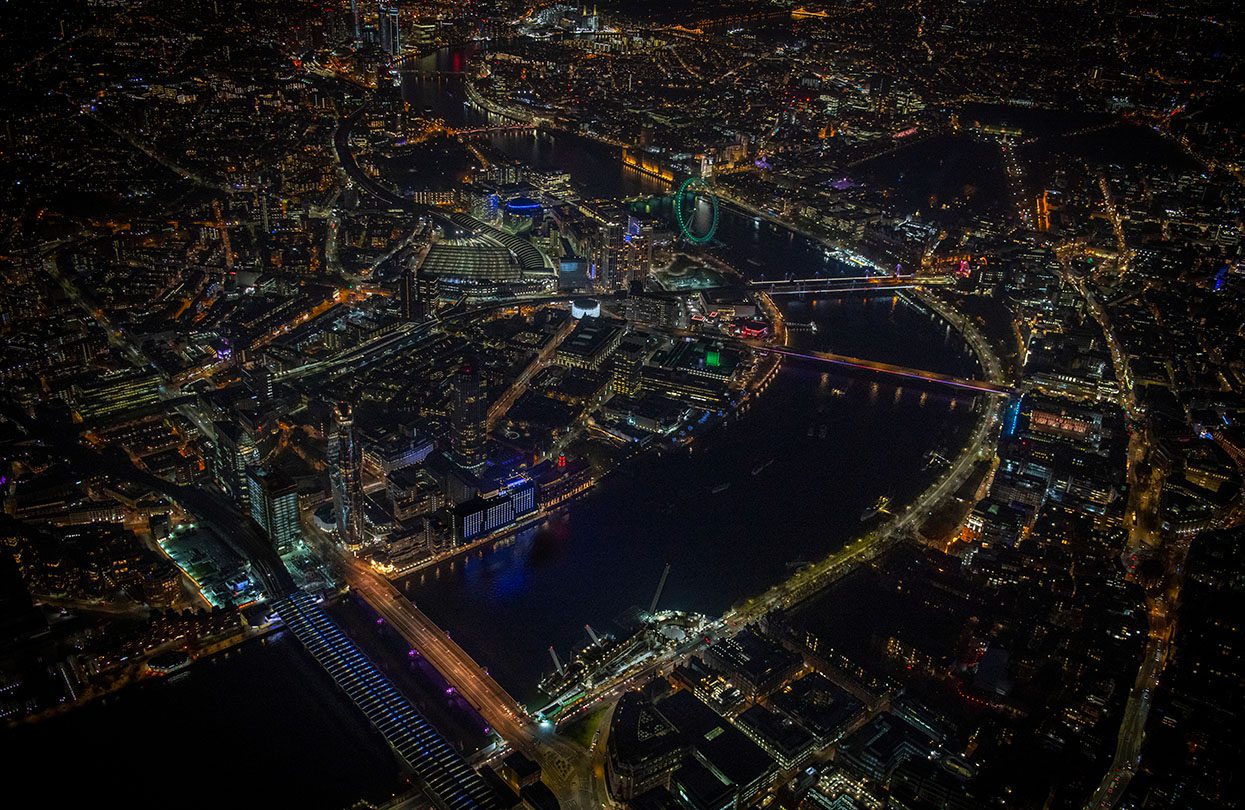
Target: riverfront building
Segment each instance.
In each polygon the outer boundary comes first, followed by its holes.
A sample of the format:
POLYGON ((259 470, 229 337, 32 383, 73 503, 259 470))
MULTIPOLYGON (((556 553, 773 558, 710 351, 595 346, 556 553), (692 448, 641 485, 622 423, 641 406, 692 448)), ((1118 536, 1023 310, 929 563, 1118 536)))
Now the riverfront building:
POLYGON ((802 664, 800 657, 786 649, 772 639, 747 630, 734 637, 720 640, 707 649, 704 656, 707 664, 721 672, 748 696, 754 698, 771 692, 798 672, 802 664))
POLYGON ((467 542, 507 526, 536 509, 537 501, 537 490, 535 482, 525 476, 517 476, 504 483, 492 492, 482 493, 457 506, 453 512, 453 526, 456 542, 467 542))
POLYGON ((655 707, 650 700, 638 692, 627 692, 618 702, 613 715, 607 746, 606 768, 609 790, 616 799, 627 801, 651 789, 668 783, 670 777, 688 751, 679 736, 678 731, 655 707))

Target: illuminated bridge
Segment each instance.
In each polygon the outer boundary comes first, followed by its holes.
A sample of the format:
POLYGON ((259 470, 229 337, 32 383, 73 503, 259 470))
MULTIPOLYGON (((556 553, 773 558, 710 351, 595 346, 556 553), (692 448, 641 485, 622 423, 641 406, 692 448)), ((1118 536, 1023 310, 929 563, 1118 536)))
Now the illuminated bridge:
POLYGON ((409 766, 421 787, 436 807, 446 810, 492 809, 497 807, 491 790, 482 779, 431 725, 411 705, 347 637, 310 595, 300 591, 284 599, 274 602, 273 606, 285 625, 314 657, 409 766))
POLYGON ((944 374, 826 352, 814 351, 803 351, 770 345, 754 340, 734 339, 730 342, 761 352, 770 352, 791 358, 831 364, 863 371, 900 377, 916 381, 953 387, 996 396, 1007 396, 1015 392, 1011 386, 987 381, 962 378, 944 374))
POLYGON ((939 286, 954 283, 950 276, 925 276, 903 275, 901 276, 867 276, 814 278, 779 280, 755 280, 748 282, 751 287, 765 292, 772 296, 861 291, 910 289, 919 286, 939 286))
MULTIPOLYGON (((390 71, 418 70, 418 63, 428 54, 420 52, 413 52, 397 56, 389 60, 384 66, 390 71)), ((448 69, 440 69, 421 71, 427 75, 438 76, 455 76, 466 75, 465 64, 448 69)), ((446 47, 456 47, 454 44, 446 47)))
POLYGON ((517 124, 486 126, 450 130, 450 134, 461 137, 468 137, 486 135, 498 133, 529 133, 534 132, 539 128, 533 123, 515 123, 517 124))

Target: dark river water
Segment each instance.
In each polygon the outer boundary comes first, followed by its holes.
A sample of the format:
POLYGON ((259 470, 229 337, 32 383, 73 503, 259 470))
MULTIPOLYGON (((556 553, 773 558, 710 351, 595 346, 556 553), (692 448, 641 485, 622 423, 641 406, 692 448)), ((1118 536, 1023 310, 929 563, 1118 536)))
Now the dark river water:
MULTIPOLYGON (((522 701, 539 702, 535 683, 549 666, 549 645, 565 653, 585 639, 585 623, 604 633, 632 606, 647 606, 666 562, 672 566, 661 605, 716 614, 785 577, 796 564, 831 552, 862 531, 861 513, 884 494, 903 504, 938 474, 925 461, 930 450, 955 451, 971 431, 975 402, 970 396, 838 372, 834 368, 789 361, 746 416, 718 430, 694 453, 645 458, 615 475, 552 522, 519 536, 512 545, 416 575, 405 583, 411 596, 522 701)), ((174 682, 145 685, 36 726, 0 733, 12 772, 37 772, 51 762, 64 774, 56 803, 88 805, 96 797, 133 806, 181 803, 192 796, 194 806, 228 806, 237 802, 311 808, 343 807, 358 797, 383 798, 402 786, 395 760, 381 741, 292 638, 279 637, 197 664, 174 682)), ((798 336, 803 345, 931 370, 975 375, 975 361, 945 324, 891 296, 788 302, 793 318, 817 321, 819 332, 798 336)), ((715 252, 746 272, 766 277, 856 274, 803 237, 723 207, 715 252)), ((621 167, 616 150, 572 136, 496 135, 489 139, 492 148, 543 168, 567 170, 590 195, 661 194, 662 183, 621 167)), ((408 74, 401 91, 419 110, 429 108, 455 125, 487 122, 489 117, 463 104, 460 78, 408 74)), ((461 70, 465 54, 444 52, 423 62, 422 69, 461 70)))
POLYGON ((341 810, 363 796, 377 803, 407 788, 397 762, 382 739, 292 636, 278 634, 199 662, 166 680, 148 681, 39 724, 0 731, 12 806, 85 807, 288 807, 341 810), (18 799, 17 774, 37 775, 26 784, 42 793, 42 801, 18 799))
MULTIPOLYGON (((714 614, 782 579, 798 564, 832 552, 862 531, 861 514, 883 494, 899 504, 913 497, 938 475, 925 461, 930 450, 956 450, 973 425, 974 399, 930 388, 903 387, 887 379, 845 375, 834 368, 789 362, 746 416, 717 431, 694 453, 644 458, 615 475, 547 525, 525 532, 511 545, 419 573, 403 583, 407 593, 521 700, 538 703, 537 680, 550 666, 549 645, 565 654, 587 640, 584 624, 608 633, 631 607, 648 605, 666 562, 672 566, 661 605, 714 614)), ((943 323, 893 296, 789 302, 788 309, 797 320, 815 319, 820 330, 799 340, 817 348, 931 370, 973 375, 977 366, 961 340, 943 323)), ((714 250, 746 273, 761 277, 859 274, 804 237, 724 206, 714 250)), ((506 134, 488 139, 496 150, 544 169, 563 168, 590 194, 619 195, 662 192, 661 183, 621 167, 616 149, 573 136, 506 134)), ((489 116, 461 102, 461 78, 407 73, 401 92, 414 108, 429 109, 454 125, 486 124, 489 116)), ((421 70, 461 70, 466 63, 461 52, 443 52, 424 61, 421 70)))
MULTIPOLYGON (((914 497, 938 472, 925 463, 929 450, 955 450, 965 441, 973 423, 974 398, 928 388, 902 387, 884 379, 843 375, 811 364, 788 363, 747 415, 714 433, 695 453, 643 458, 614 476, 542 528, 524 533, 511 545, 412 576, 407 593, 489 669, 504 687, 525 701, 539 700, 534 685, 551 663, 546 649, 551 645, 565 653, 587 640, 584 623, 608 632, 631 606, 648 606, 666 561, 672 565, 661 606, 716 614, 789 574, 794 565, 832 552, 862 531, 861 513, 884 494, 899 504, 914 497)), ((891 298, 851 298, 799 306, 823 327, 811 342, 836 351, 965 374, 975 367, 958 338, 939 323, 891 298)))

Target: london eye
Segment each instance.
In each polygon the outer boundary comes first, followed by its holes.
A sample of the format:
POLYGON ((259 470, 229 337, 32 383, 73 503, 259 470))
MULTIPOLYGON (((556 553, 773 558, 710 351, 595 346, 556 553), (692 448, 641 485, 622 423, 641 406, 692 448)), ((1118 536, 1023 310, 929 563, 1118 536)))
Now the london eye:
POLYGON ((693 176, 684 180, 675 193, 673 200, 673 210, 680 232, 690 242, 697 245, 704 245, 710 243, 716 233, 719 221, 719 201, 709 186, 702 178, 693 176), (700 206, 706 200, 712 212, 708 224, 704 222, 700 206))

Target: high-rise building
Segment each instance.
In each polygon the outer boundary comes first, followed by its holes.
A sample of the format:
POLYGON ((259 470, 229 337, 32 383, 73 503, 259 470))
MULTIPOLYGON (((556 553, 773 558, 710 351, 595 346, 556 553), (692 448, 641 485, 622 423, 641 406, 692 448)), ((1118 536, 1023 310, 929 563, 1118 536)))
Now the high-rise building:
POLYGON ((401 54, 402 50, 401 30, 399 12, 398 6, 396 0, 394 1, 389 9, 391 38, 391 54, 397 56, 401 54))
POLYGON ((301 537, 296 486, 291 479, 278 473, 272 473, 257 467, 252 467, 247 474, 251 515, 269 536, 279 554, 289 553, 301 537))
POLYGON ((418 297, 423 303, 425 315, 433 314, 437 307, 437 303, 440 292, 440 281, 438 276, 425 273, 417 272, 414 279, 418 297))
POLYGON ((252 391, 259 402, 263 403, 270 402, 275 396, 275 378, 270 369, 261 362, 243 370, 242 376, 245 383, 252 391))
POLYGON ((334 412, 334 420, 328 436, 327 458, 339 540, 350 547, 357 547, 363 543, 363 518, 362 449, 354 430, 352 410, 347 403, 338 403, 334 412))
POLYGON ((647 220, 642 221, 633 217, 629 217, 626 231, 623 238, 624 242, 622 253, 623 271, 617 275, 626 278, 627 283, 632 286, 638 285, 642 288, 652 268, 654 251, 653 246, 654 237, 652 222, 647 220))
POLYGON ((351 0, 351 10, 353 21, 353 37, 356 45, 361 41, 362 37, 360 14, 358 6, 358 0, 351 0))
POLYGON ((425 316, 425 309, 424 300, 417 271, 413 268, 407 268, 400 278, 400 298, 401 312, 403 320, 409 322, 418 322, 423 320, 425 316))
POLYGON ((596 284, 601 289, 611 291, 625 288, 629 281, 627 264, 624 258, 627 250, 625 220, 620 220, 616 212, 610 212, 615 214, 615 218, 610 219, 601 225, 593 254, 596 284))
POLYGON ((249 507, 249 486, 247 480, 247 469, 260 461, 258 447, 254 437, 246 427, 235 422, 218 421, 214 425, 216 435, 212 474, 217 485, 239 505, 245 509, 249 507))
POLYGON ((482 386, 478 360, 469 356, 464 359, 453 379, 453 396, 451 406, 451 446, 459 462, 468 467, 476 467, 484 462, 484 447, 487 436, 487 404, 482 386))
POLYGON ((387 53, 393 56, 399 55, 401 51, 401 40, 399 18, 399 9, 396 0, 390 0, 386 2, 382 0, 379 5, 378 18, 379 35, 381 48, 387 53))
POLYGON ((614 393, 626 396, 633 396, 639 393, 641 387, 643 363, 645 352, 644 344, 636 341, 627 341, 622 343, 610 360, 611 382, 611 387, 614 393))

